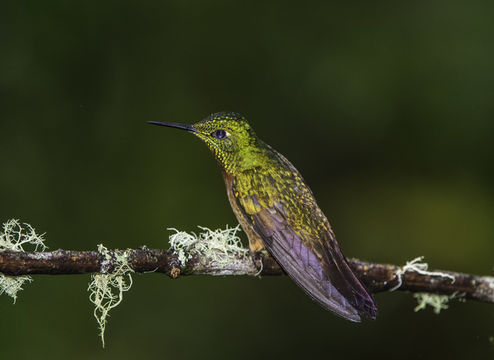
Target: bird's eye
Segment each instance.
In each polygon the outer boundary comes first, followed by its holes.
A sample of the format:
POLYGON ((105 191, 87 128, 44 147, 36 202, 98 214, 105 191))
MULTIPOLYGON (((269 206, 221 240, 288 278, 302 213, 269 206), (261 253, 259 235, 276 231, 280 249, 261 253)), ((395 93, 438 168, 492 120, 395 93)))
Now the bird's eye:
POLYGON ((219 139, 223 139, 227 136, 227 132, 224 130, 217 130, 215 131, 211 134, 211 135, 216 138, 219 139))

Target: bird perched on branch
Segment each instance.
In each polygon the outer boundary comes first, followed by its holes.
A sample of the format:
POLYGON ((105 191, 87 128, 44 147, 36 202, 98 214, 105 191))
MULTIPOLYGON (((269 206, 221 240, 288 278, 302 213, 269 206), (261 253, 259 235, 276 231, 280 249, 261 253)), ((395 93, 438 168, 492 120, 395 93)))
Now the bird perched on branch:
POLYGON ((221 166, 231 206, 238 220, 248 237, 251 251, 259 251, 265 248, 296 283, 301 288, 324 308, 350 321, 361 321, 361 316, 373 319, 377 316, 377 308, 371 296, 352 271, 340 249, 327 219, 318 206, 312 192, 295 167, 283 156, 267 144, 259 139, 245 118, 239 114, 222 112, 213 114, 198 123, 190 125, 162 122, 149 122, 153 124, 186 130, 203 140, 212 152, 221 166))

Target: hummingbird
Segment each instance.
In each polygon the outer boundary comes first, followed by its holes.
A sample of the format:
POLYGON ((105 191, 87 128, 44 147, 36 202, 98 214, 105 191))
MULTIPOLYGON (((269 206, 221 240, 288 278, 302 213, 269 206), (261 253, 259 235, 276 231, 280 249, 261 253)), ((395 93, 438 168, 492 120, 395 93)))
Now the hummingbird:
POLYGON ((192 125, 152 121, 148 123, 185 130, 199 137, 213 153, 221 168, 230 204, 242 228, 248 237, 250 250, 255 253, 266 249, 282 268, 301 289, 324 308, 345 319, 355 322, 361 321, 361 317, 375 319, 377 315, 377 308, 372 297, 351 269, 337 242, 329 222, 317 204, 312 192, 297 169, 282 155, 260 139, 243 116, 233 112, 219 112, 211 115, 203 120, 192 125))

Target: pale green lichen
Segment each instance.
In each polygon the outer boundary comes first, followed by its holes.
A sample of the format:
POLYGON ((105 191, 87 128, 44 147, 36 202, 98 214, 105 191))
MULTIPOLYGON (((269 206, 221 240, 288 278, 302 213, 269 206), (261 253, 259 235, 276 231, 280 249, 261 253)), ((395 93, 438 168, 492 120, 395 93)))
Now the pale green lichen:
POLYGON ((93 274, 88 288, 90 301, 95 305, 94 314, 100 330, 100 336, 103 348, 105 345, 105 341, 104 337, 107 320, 109 316, 109 311, 119 305, 122 301, 124 292, 129 291, 132 285, 132 278, 131 274, 133 271, 128 264, 128 251, 110 251, 100 243, 97 250, 104 255, 105 259, 101 266, 102 273, 98 274, 93 274), (106 273, 111 265, 114 270, 110 273, 106 273))
POLYGON ((452 299, 456 297, 456 293, 449 295, 442 295, 426 293, 416 293, 413 297, 417 299, 418 305, 414 309, 415 312, 425 309, 427 305, 431 306, 435 314, 439 314, 441 311, 449 308, 448 302, 452 299))
POLYGON ((173 228, 168 229, 177 232, 169 237, 169 241, 171 248, 177 256, 182 266, 186 266, 188 260, 195 255, 200 255, 201 262, 221 267, 229 264, 235 259, 247 257, 249 250, 243 247, 241 240, 237 234, 240 230, 240 225, 231 228, 212 230, 205 227, 198 227, 203 231, 198 234, 179 231, 173 228))
MULTIPOLYGON (((21 224, 17 219, 12 219, 3 224, 3 230, 0 234, 0 252, 5 251, 25 252, 24 246, 29 246, 31 251, 43 251, 47 248, 44 242, 43 235, 36 234, 35 229, 29 224, 21 224)), ((7 276, 0 273, 0 295, 4 293, 13 298, 13 302, 15 303, 17 298, 17 292, 21 290, 23 285, 27 282, 31 282, 34 280, 29 276, 7 276)))

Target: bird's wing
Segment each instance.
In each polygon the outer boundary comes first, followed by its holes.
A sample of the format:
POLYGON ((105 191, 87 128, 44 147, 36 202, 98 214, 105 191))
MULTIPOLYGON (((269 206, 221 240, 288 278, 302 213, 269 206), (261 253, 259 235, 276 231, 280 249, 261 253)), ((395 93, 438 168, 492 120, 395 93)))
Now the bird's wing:
POLYGON ((370 318, 375 318, 377 310, 372 298, 354 275, 332 235, 331 231, 321 232, 321 237, 314 239, 304 230, 295 231, 288 218, 286 209, 282 202, 274 201, 272 207, 261 207, 255 194, 241 198, 237 198, 238 204, 248 222, 251 223, 256 233, 260 236, 268 250, 286 272, 304 291, 325 308, 348 320, 355 321, 360 321, 360 315, 370 318), (245 209, 251 209, 246 213, 245 209))

